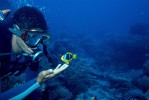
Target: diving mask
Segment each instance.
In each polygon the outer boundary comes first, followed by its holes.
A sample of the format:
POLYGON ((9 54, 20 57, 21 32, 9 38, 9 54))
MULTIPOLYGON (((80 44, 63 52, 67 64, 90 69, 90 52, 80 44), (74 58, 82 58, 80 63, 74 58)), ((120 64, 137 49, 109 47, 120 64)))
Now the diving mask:
POLYGON ((21 37, 24 41, 29 47, 34 47, 38 45, 39 43, 44 41, 45 40, 49 39, 50 37, 51 36, 47 33, 41 33, 29 32, 25 32, 25 33, 21 35, 21 37))
POLYGON ((40 29, 40 28, 29 30, 23 30, 24 32, 23 34, 19 27, 15 24, 14 23, 13 28, 9 28, 9 32, 10 30, 11 32, 19 37, 21 37, 24 41, 29 47, 36 47, 39 43, 44 41, 45 40, 49 39, 50 38, 50 34, 48 32, 44 32, 46 31, 40 29))

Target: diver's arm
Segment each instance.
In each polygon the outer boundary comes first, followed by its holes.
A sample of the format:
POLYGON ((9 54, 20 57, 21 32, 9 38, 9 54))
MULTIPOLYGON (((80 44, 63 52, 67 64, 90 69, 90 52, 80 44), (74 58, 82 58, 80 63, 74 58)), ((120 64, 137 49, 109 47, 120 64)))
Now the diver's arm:
POLYGON ((40 86, 38 82, 37 82, 34 84, 26 90, 18 95, 10 99, 11 100, 22 100, 23 99, 35 90, 40 86))
POLYGON ((50 78, 52 78, 67 68, 68 68, 69 65, 65 64, 61 65, 62 64, 58 64, 56 68, 54 70, 50 69, 49 69, 45 71, 40 72, 37 78, 37 82, 40 84, 41 84, 46 80, 50 78))
POLYGON ((18 100, 22 99, 32 92, 40 86, 38 82, 37 83, 37 79, 34 79, 22 85, 9 90, 5 92, 0 94, 0 100, 6 100, 10 99, 14 100, 18 100))
POLYGON ((60 63, 54 70, 50 69, 43 71, 40 72, 37 78, 36 80, 36 78, 22 85, 15 88, 9 90, 5 92, 0 94, 0 100, 9 100, 7 99, 14 100, 19 100, 23 99, 39 87, 40 85, 41 84, 46 80, 53 77, 61 72, 66 69, 69 65, 65 64, 62 65, 62 67, 60 63))

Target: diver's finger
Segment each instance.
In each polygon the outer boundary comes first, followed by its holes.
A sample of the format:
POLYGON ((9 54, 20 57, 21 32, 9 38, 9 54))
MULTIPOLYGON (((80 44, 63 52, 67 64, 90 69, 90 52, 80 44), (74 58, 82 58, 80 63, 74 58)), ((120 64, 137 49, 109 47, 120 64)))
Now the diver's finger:
POLYGON ((61 66, 60 70, 62 71, 66 69, 69 65, 65 64, 62 66, 61 66))
POLYGON ((57 64, 59 65, 53 70, 59 69, 61 66, 61 64, 57 64))
POLYGON ((50 74, 50 73, 54 71, 51 69, 47 69, 49 70, 43 71, 41 72, 39 76, 45 78, 46 78, 46 76, 50 74))
POLYGON ((48 74, 53 74, 53 70, 51 69, 49 69, 46 71, 48 76, 48 74))
POLYGON ((62 67, 60 63, 54 70, 57 70, 66 65, 68 64, 63 64, 62 67))
POLYGON ((68 67, 66 65, 62 65, 62 66, 57 67, 59 68, 54 69, 54 73, 57 72, 62 72, 60 71, 66 68, 64 67, 68 67))
POLYGON ((64 64, 63 64, 59 69, 61 70, 65 69, 70 65, 64 64))
POLYGON ((64 66, 68 67, 70 65, 66 64, 61 65, 64 66))
POLYGON ((7 10, 2 10, 2 13, 5 14, 11 11, 10 9, 5 9, 7 10))
POLYGON ((30 54, 34 52, 32 51, 31 48, 28 47, 21 38, 17 36, 18 41, 17 42, 18 46, 26 53, 30 54))
POLYGON ((31 48, 27 48, 27 50, 29 53, 33 53, 32 49, 31 48))
POLYGON ((61 72, 66 69, 69 65, 66 65, 66 64, 62 66, 58 69, 54 70, 54 74, 57 74, 61 72))
POLYGON ((30 54, 34 52, 30 49, 31 48, 26 47, 21 47, 24 52, 30 54))
POLYGON ((47 75, 46 74, 45 79, 48 79, 53 77, 57 74, 49 74, 51 75, 47 75))
POLYGON ((54 70, 55 71, 52 70, 53 73, 51 74, 47 74, 45 77, 45 79, 51 78, 58 74, 67 68, 69 65, 66 64, 64 65, 58 69, 54 70))
POLYGON ((43 73, 46 78, 46 75, 48 75, 54 72, 53 71, 52 69, 47 69, 49 70, 44 71, 44 73, 43 73))
POLYGON ((50 72, 49 73, 54 70, 50 69, 47 69, 49 70, 46 70, 46 72, 50 72))
POLYGON ((51 78, 58 74, 60 72, 54 72, 53 74, 49 74, 45 76, 46 80, 48 78, 51 78))

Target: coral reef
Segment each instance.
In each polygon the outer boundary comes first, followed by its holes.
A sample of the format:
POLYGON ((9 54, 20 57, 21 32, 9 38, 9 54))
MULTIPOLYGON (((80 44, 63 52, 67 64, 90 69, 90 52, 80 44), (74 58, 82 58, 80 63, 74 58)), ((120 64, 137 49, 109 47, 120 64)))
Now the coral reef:
MULTIPOLYGON (((124 62, 123 64, 125 53, 127 56, 131 54, 130 53, 127 48, 124 50, 122 50, 122 47, 125 47, 130 46, 129 50, 133 51, 134 49, 133 48, 137 49, 139 47, 137 46, 133 46, 134 44, 139 42, 129 40, 125 41, 125 39, 119 39, 112 42, 114 43, 109 43, 107 42, 112 40, 108 39, 104 44, 102 40, 101 42, 103 43, 96 45, 92 42, 83 44, 79 44, 79 43, 73 41, 67 37, 66 38, 60 40, 58 39, 53 43, 51 47, 47 43, 48 47, 47 51, 48 50, 50 55, 56 64, 60 63, 63 64, 63 63, 60 59, 60 57, 68 51, 70 52, 77 53, 78 56, 77 59, 71 62, 69 68, 54 78, 47 81, 47 85, 41 96, 41 100, 89 100, 93 97, 97 99, 98 100, 102 99, 103 100, 145 100, 148 98, 149 90, 148 83, 149 85, 148 68, 148 60, 144 65, 144 70, 140 69, 137 70, 128 68, 129 66, 130 65, 124 62), (98 46, 102 46, 104 48, 97 49, 98 46), (77 48, 81 45, 85 46, 81 48, 77 48), (90 51, 94 49, 93 53, 90 51), (115 53, 114 51, 120 51, 115 53), (111 46, 109 45, 112 44, 111 46)), ((141 45, 142 48, 145 45, 141 45)), ((15 82, 18 80, 12 80, 15 82)), ((81 40, 77 42, 84 41, 82 40, 81 40)), ((140 54, 140 55, 144 53, 144 52, 140 54)), ((10 86, 14 86, 14 83, 13 85, 10 86)), ((4 88, 6 88, 5 85, 4 88)))

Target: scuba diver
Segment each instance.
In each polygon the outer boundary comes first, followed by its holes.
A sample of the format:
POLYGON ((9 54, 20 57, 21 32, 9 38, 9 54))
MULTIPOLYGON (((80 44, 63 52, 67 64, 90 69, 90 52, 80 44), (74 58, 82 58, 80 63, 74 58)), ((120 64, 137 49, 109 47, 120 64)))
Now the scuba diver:
POLYGON ((15 11, 12 18, 7 19, 7 18, 4 19, 0 21, 0 31, 1 29, 0 35, 1 33, 0 40, 0 79, 4 79, 5 77, 9 77, 10 75, 14 75, 18 76, 19 75, 23 72, 25 71, 26 73, 26 83, 20 86, 11 89, 5 92, 0 94, 0 100, 8 100, 8 99, 12 100, 29 99, 34 99, 32 98, 28 98, 29 96, 33 97, 37 96, 36 91, 37 89, 40 85, 46 83, 43 81, 45 81, 53 77, 58 74, 62 71, 66 69, 69 65, 65 64, 61 65, 59 63, 55 69, 52 68, 53 64, 47 51, 46 46, 44 42, 48 39, 50 38, 50 34, 48 32, 47 24, 43 15, 37 8, 26 6, 24 6, 15 11))

